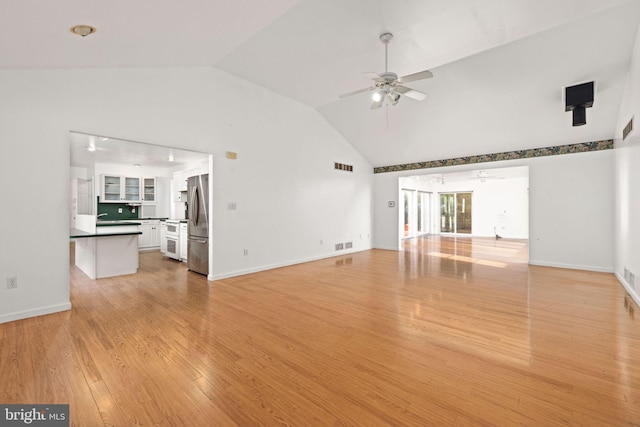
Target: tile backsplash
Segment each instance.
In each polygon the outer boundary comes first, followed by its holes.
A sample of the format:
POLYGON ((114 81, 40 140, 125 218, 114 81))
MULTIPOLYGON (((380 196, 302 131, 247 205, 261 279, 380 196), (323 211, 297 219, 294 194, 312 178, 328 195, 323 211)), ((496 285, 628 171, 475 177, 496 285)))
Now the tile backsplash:
POLYGON ((117 220, 138 219, 140 206, 130 206, 126 204, 114 203, 100 203, 100 199, 98 196, 98 202, 97 207, 98 214, 108 214, 99 218, 102 220, 117 220), (119 209, 123 210, 119 213, 119 209))

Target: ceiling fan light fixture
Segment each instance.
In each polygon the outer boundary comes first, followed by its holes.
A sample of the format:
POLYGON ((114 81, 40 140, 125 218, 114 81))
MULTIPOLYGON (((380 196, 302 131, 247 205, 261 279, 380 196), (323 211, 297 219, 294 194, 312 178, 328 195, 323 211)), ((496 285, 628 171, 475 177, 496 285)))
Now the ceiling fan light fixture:
POLYGON ((85 37, 97 31, 94 27, 87 25, 77 25, 70 28, 70 31, 75 34, 80 36, 85 37))
POLYGON ((384 93, 381 91, 377 91, 372 94, 372 100, 375 102, 380 102, 383 98, 384 93))

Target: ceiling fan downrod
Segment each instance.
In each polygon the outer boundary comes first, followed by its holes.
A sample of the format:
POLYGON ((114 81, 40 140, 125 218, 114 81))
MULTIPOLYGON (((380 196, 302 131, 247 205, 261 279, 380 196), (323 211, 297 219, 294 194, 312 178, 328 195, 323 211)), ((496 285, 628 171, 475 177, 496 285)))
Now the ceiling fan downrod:
POLYGON ((385 73, 389 72, 388 71, 388 45, 392 38, 393 38, 393 34, 391 33, 385 33, 379 36, 381 41, 385 46, 385 73))

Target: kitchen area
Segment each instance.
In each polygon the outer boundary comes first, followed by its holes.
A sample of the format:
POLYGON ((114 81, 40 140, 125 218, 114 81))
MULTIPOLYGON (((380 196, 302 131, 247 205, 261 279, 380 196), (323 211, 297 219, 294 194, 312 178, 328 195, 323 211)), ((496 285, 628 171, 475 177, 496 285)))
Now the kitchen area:
POLYGON ((156 252, 169 262, 180 262, 191 272, 204 275, 209 275, 210 171, 210 155, 202 153, 71 131, 70 174, 71 178, 70 235, 76 266, 92 279, 136 273, 139 266, 139 252, 156 252))

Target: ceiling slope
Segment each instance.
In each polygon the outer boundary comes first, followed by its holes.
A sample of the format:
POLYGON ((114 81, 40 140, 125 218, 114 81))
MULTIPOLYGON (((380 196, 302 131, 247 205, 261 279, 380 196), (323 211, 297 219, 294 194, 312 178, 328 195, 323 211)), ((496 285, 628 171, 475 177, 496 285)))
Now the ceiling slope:
POLYGON ((426 69, 431 69, 494 47, 577 20, 620 4, 622 0, 353 0, 302 0, 268 26, 216 63, 216 67, 311 106, 318 107, 335 101, 338 95, 365 87, 371 82, 361 75, 366 71, 379 72, 384 71, 384 48, 377 37, 384 32, 392 32, 394 36, 389 48, 389 66, 400 76, 426 69))
POLYGON ((0 1, 0 68, 32 68, 213 66, 317 109, 373 166, 380 166, 612 138, 640 13, 638 0, 269 0, 188 0, 178 3, 165 0, 149 0, 100 2, 81 0, 28 0, 18 2, 0 1), (407 85, 430 95, 421 103, 403 97, 398 106, 371 111, 368 92, 340 100, 337 95, 365 87, 371 82, 361 75, 366 71, 381 72, 384 68, 384 49, 377 37, 388 30, 395 35, 389 47, 389 68, 400 76, 429 68, 435 77, 407 85), (587 80, 596 80, 595 105, 587 111, 587 126, 572 128, 570 115, 562 110, 562 87, 587 80), (75 24, 94 25, 99 31, 84 39, 68 31, 75 24))
POLYGON ((628 2, 619 6, 584 18, 432 69, 435 78, 409 84, 414 88, 427 93, 427 99, 423 103, 404 98, 397 106, 369 111, 370 99, 367 93, 335 101, 317 109, 373 166, 390 165, 591 141, 614 138, 618 113, 640 16, 640 2, 628 2), (564 111, 563 88, 568 85, 592 80, 596 82, 595 105, 587 110, 587 125, 572 128, 571 114, 564 111))

